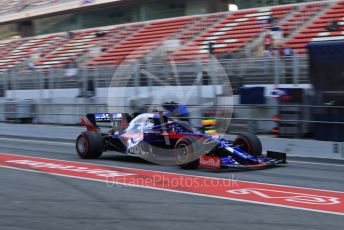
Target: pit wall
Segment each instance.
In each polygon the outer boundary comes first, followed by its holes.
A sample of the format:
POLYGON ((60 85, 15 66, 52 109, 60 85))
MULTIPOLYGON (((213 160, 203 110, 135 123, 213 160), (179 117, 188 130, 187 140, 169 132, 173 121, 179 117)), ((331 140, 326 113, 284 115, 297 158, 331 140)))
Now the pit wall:
MULTIPOLYGON (((80 90, 76 88, 72 89, 29 90, 16 90, 6 91, 6 99, 20 101, 29 99, 35 101, 37 114, 35 122, 42 123, 75 124, 79 122, 80 115, 92 112, 133 112, 128 109, 134 101, 137 107, 150 103, 158 105, 168 101, 174 101, 183 103, 187 105, 204 105, 212 101, 212 98, 217 97, 217 105, 240 105, 240 96, 221 96, 223 93, 221 86, 160 86, 153 87, 129 87, 103 88, 97 88, 95 93, 96 97, 84 98, 78 97, 80 90), (185 94, 189 98, 185 102, 185 94), (148 98, 154 98, 153 102, 148 98), (48 113, 51 115, 43 115, 48 113), (136 100, 142 98, 142 100, 136 100)), ((277 109, 273 107, 266 108, 250 106, 248 107, 242 107, 234 109, 235 118, 241 118, 248 119, 243 126, 251 127, 255 132, 264 133, 270 132, 277 124, 272 121, 261 121, 258 119, 270 119, 277 113, 277 109), (250 122, 249 118, 254 118, 250 122)), ((265 86, 266 105, 277 105, 276 99, 271 97, 271 91, 277 86, 271 85, 247 85, 248 87, 265 86)), ((284 85, 282 84, 278 87, 296 87, 309 89, 310 85, 306 84, 302 85, 284 85)), ((192 115, 197 117, 201 116, 200 112, 194 111, 192 115)), ((0 121, 4 120, 3 111, 0 110, 0 121)))

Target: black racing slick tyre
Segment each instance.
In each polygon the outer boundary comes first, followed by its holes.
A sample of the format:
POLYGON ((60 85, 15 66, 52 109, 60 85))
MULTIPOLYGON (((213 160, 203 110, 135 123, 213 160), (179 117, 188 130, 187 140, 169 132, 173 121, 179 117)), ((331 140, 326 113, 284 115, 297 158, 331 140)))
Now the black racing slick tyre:
POLYGON ((246 152, 252 155, 257 157, 262 155, 262 146, 261 142, 257 136, 251 133, 246 132, 238 135, 239 136, 235 139, 234 144, 246 152))
POLYGON ((179 140, 178 140, 175 147, 175 151, 176 161, 179 167, 180 167, 184 169, 194 169, 198 168, 199 164, 199 160, 197 154, 196 156, 196 151, 200 151, 200 149, 196 147, 198 146, 198 142, 196 139, 192 138, 183 138, 179 140))
POLYGON ((99 133, 94 131, 86 131, 81 133, 80 133, 76 141, 76 150, 79 156, 83 159, 94 159, 98 158, 102 155, 104 146, 103 136, 99 133))

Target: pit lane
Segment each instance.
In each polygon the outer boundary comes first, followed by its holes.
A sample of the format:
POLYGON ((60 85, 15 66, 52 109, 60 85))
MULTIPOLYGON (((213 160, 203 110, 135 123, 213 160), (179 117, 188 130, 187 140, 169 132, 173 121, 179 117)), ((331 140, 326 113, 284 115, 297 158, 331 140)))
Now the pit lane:
MULTIPOLYGON (((4 168, 0 168, 0 198, 2 206, 0 213, 0 221, 1 229, 23 229, 28 226, 33 229, 45 229, 57 226, 61 229, 74 229, 79 228, 92 229, 96 226, 102 228, 125 229, 160 229, 164 228, 173 229, 198 229, 221 228, 228 226, 244 229, 256 228, 261 229, 341 229, 344 225, 344 217, 335 215, 254 204, 181 194, 123 186, 114 186, 110 187, 103 183, 54 176, 47 174, 39 174, 4 168)), ((340 163, 331 163, 292 161, 285 167, 280 167, 257 171, 235 171, 217 172, 206 170, 197 170, 189 171, 170 166, 154 165, 135 158, 126 157, 106 152, 101 159, 88 161, 87 163, 151 170, 209 177, 241 180, 338 191, 344 191, 344 178, 340 176, 344 171, 344 165, 340 163)), ((0 138, 0 152, 14 154, 80 162, 75 153, 74 144, 70 142, 54 141, 26 140, 7 138, 0 138)))

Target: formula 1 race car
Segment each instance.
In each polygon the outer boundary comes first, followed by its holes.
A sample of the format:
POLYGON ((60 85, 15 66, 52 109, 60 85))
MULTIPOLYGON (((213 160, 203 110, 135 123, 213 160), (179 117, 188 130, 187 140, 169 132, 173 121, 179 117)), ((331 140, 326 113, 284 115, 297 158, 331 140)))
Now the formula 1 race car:
POLYGON ((266 156, 262 156, 262 146, 260 140, 253 133, 242 133, 233 141, 211 135, 208 135, 198 131, 187 122, 172 119, 160 114, 142 114, 134 116, 126 113, 105 113, 103 114, 89 114, 81 119, 82 124, 87 128, 87 131, 81 133, 76 140, 76 149, 79 156, 84 159, 94 159, 100 157, 104 151, 114 151, 125 154, 139 157, 154 163, 170 165, 178 165, 185 169, 193 169, 200 167, 217 169, 232 168, 259 168, 277 165, 286 163, 286 154, 277 152, 268 151, 266 156), (108 133, 102 133, 99 125, 105 123, 111 123, 108 133))

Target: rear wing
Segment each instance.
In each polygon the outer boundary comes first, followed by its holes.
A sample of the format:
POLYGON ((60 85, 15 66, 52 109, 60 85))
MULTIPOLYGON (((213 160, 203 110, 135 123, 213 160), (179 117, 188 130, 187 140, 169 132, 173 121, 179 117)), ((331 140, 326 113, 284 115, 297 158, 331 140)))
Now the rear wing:
POLYGON ((99 124, 102 123, 111 123, 112 127, 113 128, 115 132, 121 132, 128 127, 130 121, 134 118, 132 114, 126 113, 97 113, 95 114, 88 114, 85 116, 81 117, 81 124, 85 126, 86 127, 88 131, 100 131, 99 124))

